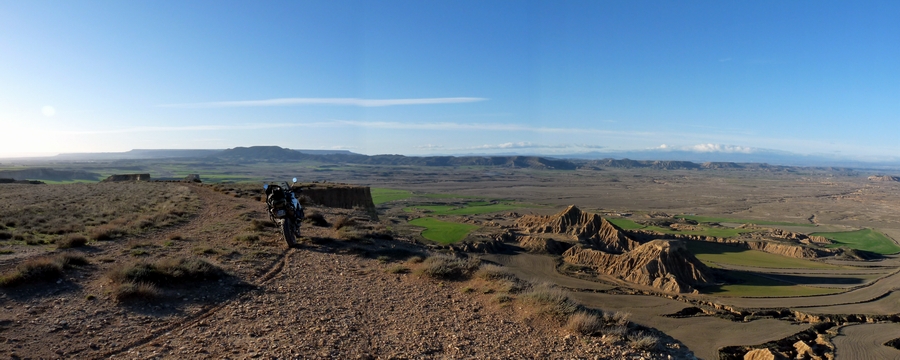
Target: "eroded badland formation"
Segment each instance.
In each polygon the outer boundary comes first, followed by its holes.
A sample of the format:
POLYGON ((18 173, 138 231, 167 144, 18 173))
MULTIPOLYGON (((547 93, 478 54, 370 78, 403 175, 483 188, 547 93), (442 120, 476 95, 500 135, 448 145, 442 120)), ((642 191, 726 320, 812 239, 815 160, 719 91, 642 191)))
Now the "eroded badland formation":
MULTIPOLYGON (((0 184, 0 351, 8 358, 562 358, 842 359, 897 358, 900 333, 900 258, 898 252, 900 184, 890 177, 845 169, 794 168, 741 164, 609 160, 577 163, 526 157, 484 160, 434 157, 421 165, 406 157, 359 158, 339 153, 331 163, 304 157, 287 173, 304 180, 298 193, 307 210, 300 247, 287 249, 265 211, 260 182, 211 183, 227 179, 226 169, 240 177, 254 176, 233 165, 255 161, 246 150, 227 153, 218 173, 182 180, 184 174, 159 172, 153 163, 135 163, 127 168, 161 182, 126 176, 102 183, 47 185, 13 181, 0 184)), ((29 174, 81 174, 75 168, 29 174)), ((267 147, 267 155, 301 156, 267 147)))

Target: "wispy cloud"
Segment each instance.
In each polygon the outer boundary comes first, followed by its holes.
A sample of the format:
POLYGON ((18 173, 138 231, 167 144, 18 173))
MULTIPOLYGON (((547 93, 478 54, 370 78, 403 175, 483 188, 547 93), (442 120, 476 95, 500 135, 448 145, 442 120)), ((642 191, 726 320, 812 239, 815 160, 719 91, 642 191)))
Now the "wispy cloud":
POLYGON ((470 150, 493 150, 516 149, 599 149, 605 147, 598 145, 576 144, 559 144, 555 145, 539 144, 528 142, 507 142, 507 143, 477 146, 468 148, 470 150))
POLYGON ((178 108, 211 108, 234 107, 263 107, 280 106, 303 105, 334 105, 343 106, 376 107, 407 105, 447 104, 479 102, 488 100, 487 98, 471 97, 447 97, 445 98, 416 98, 394 99, 372 99, 350 98, 282 98, 259 100, 229 101, 173 104, 167 104, 159 105, 159 107, 178 108))
POLYGON ((657 150, 678 151, 687 151, 705 153, 742 153, 746 154, 753 153, 760 151, 761 149, 751 147, 706 143, 704 144, 700 144, 689 146, 671 146, 663 144, 653 149, 657 150))

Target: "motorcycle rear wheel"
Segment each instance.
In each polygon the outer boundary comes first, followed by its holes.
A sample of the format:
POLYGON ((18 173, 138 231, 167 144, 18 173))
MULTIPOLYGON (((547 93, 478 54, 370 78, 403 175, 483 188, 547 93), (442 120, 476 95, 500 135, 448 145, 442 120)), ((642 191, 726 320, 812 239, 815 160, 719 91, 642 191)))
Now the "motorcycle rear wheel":
POLYGON ((281 232, 285 241, 290 249, 296 246, 296 240, 294 230, 292 225, 291 220, 286 218, 282 220, 281 225, 281 232))

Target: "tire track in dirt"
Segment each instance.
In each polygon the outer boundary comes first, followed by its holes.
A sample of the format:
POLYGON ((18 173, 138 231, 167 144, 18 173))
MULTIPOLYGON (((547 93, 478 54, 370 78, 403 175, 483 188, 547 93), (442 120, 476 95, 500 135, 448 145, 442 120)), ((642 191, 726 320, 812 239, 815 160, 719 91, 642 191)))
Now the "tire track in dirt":
MULTIPOLYGON (((144 237, 157 237, 179 232, 185 232, 193 233, 202 229, 210 222, 223 218, 236 218, 240 212, 235 210, 227 211, 225 206, 218 206, 216 196, 224 196, 200 187, 192 186, 192 190, 200 196, 201 202, 201 209, 195 219, 185 224, 164 230, 144 237)), ((103 354, 96 358, 110 358, 147 344, 161 337, 195 326, 242 297, 239 295, 215 305, 198 311, 187 316, 184 320, 156 330, 151 334, 112 351, 103 354)), ((289 254, 295 250, 289 248, 281 252, 278 256, 253 283, 241 287, 236 292, 245 294, 265 284, 281 273, 289 259, 289 254)))
POLYGON ((841 360, 895 359, 900 358, 900 350, 890 347, 884 345, 884 343, 900 336, 900 324, 894 323, 880 323, 876 324, 863 324, 846 326, 840 329, 839 334, 832 339, 835 346, 835 360, 841 360))

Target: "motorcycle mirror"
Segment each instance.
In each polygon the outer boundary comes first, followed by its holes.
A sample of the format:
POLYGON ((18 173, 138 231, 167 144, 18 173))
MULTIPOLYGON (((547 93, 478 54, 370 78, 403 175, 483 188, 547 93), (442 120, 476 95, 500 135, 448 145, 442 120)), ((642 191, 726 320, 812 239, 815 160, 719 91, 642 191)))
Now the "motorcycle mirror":
POLYGON ((269 186, 268 184, 264 184, 263 186, 264 190, 267 190, 269 186))
POLYGON ((295 176, 292 180, 293 183, 296 183, 297 182, 297 178, 295 176))

